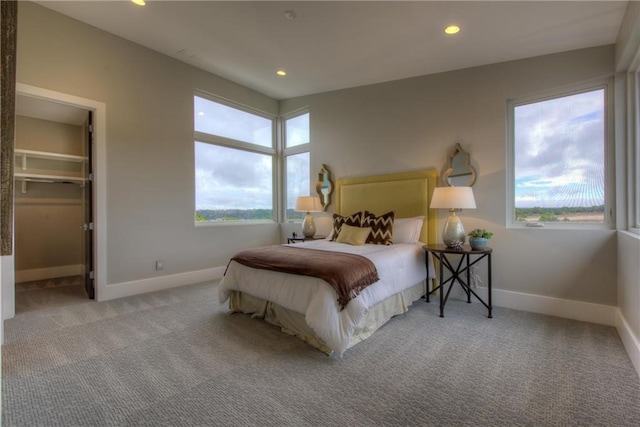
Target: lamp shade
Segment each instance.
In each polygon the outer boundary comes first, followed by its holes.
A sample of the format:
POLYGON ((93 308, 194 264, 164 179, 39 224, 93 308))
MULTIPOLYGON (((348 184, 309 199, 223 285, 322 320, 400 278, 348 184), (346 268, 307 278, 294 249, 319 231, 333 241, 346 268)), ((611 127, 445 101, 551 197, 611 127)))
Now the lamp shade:
POLYGON ((319 197, 309 196, 301 196, 296 199, 295 208, 293 209, 297 212, 322 212, 323 210, 319 197))
POLYGON ((435 209, 475 209, 476 205, 472 189, 471 187, 456 187, 452 186, 450 187, 439 187, 435 188, 431 199, 430 208, 435 209))

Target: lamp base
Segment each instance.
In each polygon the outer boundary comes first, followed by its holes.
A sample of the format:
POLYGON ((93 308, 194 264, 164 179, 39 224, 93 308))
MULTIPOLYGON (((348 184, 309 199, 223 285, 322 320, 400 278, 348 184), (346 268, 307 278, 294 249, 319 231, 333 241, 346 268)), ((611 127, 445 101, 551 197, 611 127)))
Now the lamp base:
POLYGON ((316 229, 313 218, 309 213, 307 213, 303 221, 302 226, 302 231, 303 235, 307 238, 310 238, 314 236, 316 232, 316 229))
POLYGON ((447 219, 443 230, 442 237, 443 243, 450 247, 459 246, 463 244, 466 240, 466 234, 462 223, 459 218, 454 214, 456 213, 452 211, 447 219))

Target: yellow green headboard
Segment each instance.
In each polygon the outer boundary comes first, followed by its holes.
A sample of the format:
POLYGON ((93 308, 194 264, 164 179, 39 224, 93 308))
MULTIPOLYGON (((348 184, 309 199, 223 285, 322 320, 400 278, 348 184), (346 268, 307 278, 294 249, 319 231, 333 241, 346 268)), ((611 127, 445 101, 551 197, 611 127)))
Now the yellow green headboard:
POLYGON ((437 182, 437 173, 435 169, 364 177, 339 179, 336 184, 336 212, 342 215, 349 215, 355 212, 367 210, 378 215, 391 211, 395 211, 395 218, 403 218, 424 215, 425 219, 420 240, 426 243, 436 243, 437 215, 435 210, 429 209, 430 199, 437 182))

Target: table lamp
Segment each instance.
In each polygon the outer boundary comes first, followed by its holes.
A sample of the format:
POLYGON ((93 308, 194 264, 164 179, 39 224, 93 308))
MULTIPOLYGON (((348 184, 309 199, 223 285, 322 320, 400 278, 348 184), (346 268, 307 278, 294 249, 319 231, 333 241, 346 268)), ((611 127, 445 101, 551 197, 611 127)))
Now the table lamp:
POLYGON ((294 210, 297 212, 307 212, 302 224, 302 232, 305 237, 310 238, 314 236, 316 231, 313 218, 310 213, 313 212, 322 212, 323 210, 319 197, 309 196, 301 196, 297 198, 294 210))
POLYGON ((450 213, 445 224, 442 235, 443 243, 450 247, 461 245, 466 241, 466 234, 461 221, 456 215, 456 211, 464 209, 475 209, 476 205, 472 189, 471 187, 452 187, 439 187, 435 188, 431 199, 430 208, 435 209, 449 209, 450 213))

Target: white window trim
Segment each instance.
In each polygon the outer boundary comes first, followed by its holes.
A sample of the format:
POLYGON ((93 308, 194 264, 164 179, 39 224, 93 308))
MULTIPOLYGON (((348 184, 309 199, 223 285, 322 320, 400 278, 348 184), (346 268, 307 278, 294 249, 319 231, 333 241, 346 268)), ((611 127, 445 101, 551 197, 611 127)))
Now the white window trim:
POLYGON ((287 208, 286 191, 287 187, 286 174, 286 158, 289 156, 303 153, 311 151, 311 143, 302 144, 291 147, 286 147, 286 121, 305 114, 309 113, 309 107, 303 107, 287 113, 279 117, 279 126, 280 138, 277 139, 279 152, 283 153, 277 157, 280 165, 279 172, 279 177, 281 184, 278 189, 282 192, 279 204, 281 215, 278 222, 297 223, 302 223, 302 219, 288 219, 286 216, 287 208))
POLYGON ((574 230, 585 229, 591 230, 598 229, 615 229, 615 172, 613 167, 615 156, 613 130, 613 82, 612 78, 593 80, 573 85, 556 88, 508 100, 507 105, 507 127, 506 150, 507 154, 506 177, 507 202, 506 223, 507 228, 516 229, 529 229, 533 230, 548 229, 559 229, 574 230), (606 127, 605 134, 605 218, 604 223, 584 223, 548 222, 542 223, 541 228, 522 222, 515 221, 515 145, 514 111, 517 106, 593 91, 604 88, 605 96, 605 123, 606 127))
POLYGON ((638 51, 627 73, 626 89, 627 93, 627 101, 626 105, 627 113, 626 143, 625 146, 627 163, 626 166, 626 178, 627 186, 625 196, 627 197, 628 231, 640 236, 640 129, 638 129, 640 118, 640 51, 638 51))
MULTIPOLYGON (((194 90, 192 97, 196 96, 265 118, 271 120, 272 136, 272 146, 268 147, 206 133, 195 130, 195 123, 191 123, 194 130, 193 143, 199 142, 261 154, 272 155, 272 200, 273 218, 269 220, 230 221, 218 222, 198 222, 194 220, 194 227, 212 227, 246 225, 267 224, 272 224, 281 222, 282 213, 280 211, 281 202, 279 177, 282 173, 279 169, 280 157, 278 154, 278 125, 279 117, 227 99, 219 96, 210 94, 199 90, 194 90)), ((194 202, 195 200, 195 187, 194 189, 194 202)), ((194 204, 194 215, 195 213, 195 202, 194 204)), ((193 181, 195 184, 195 177, 193 181)))
POLYGON ((216 95, 211 94, 198 90, 194 90, 193 95, 268 119, 272 121, 272 147, 268 147, 197 131, 194 123, 194 141, 205 143, 262 154, 271 155, 273 160, 272 191, 273 220, 237 221, 213 222, 194 222, 195 227, 212 227, 283 223, 285 219, 289 222, 299 222, 303 220, 287 220, 286 216, 286 157, 292 155, 303 153, 311 151, 311 143, 303 144, 288 148, 285 147, 286 129, 286 120, 309 113, 309 107, 303 107, 292 111, 280 116, 276 116, 216 95))

